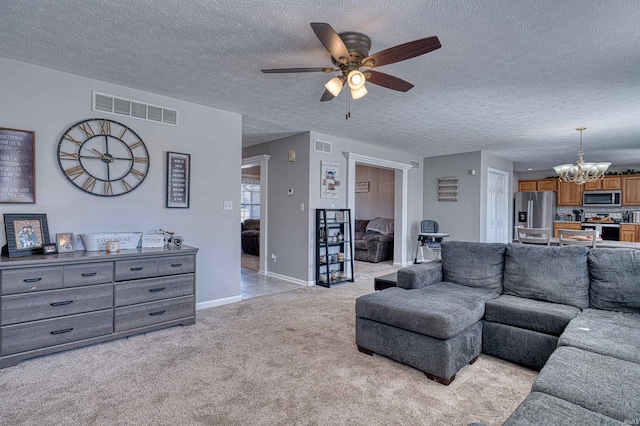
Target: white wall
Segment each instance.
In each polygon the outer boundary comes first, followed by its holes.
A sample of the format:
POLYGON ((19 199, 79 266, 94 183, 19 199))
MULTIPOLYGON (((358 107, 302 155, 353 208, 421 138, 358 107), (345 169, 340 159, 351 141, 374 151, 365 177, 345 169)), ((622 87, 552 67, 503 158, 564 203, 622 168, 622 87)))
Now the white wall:
POLYGON ((356 182, 369 182, 369 192, 355 193, 355 219, 372 219, 377 217, 394 218, 394 194, 388 194, 387 187, 388 182, 395 183, 395 172, 392 170, 361 165, 357 165, 355 170, 356 182))
MULTIPOLYGON (((186 244, 199 247, 197 266, 197 300, 201 306, 240 300, 240 250, 239 223, 242 119, 240 115, 49 69, 0 58, 0 126, 36 131, 36 185, 37 203, 33 205, 0 204, 1 213, 46 213, 51 234, 59 232, 142 231, 161 228, 171 230, 184 237, 186 244), (136 131, 145 143, 150 155, 150 171, 142 185, 129 194, 112 198, 97 197, 83 192, 67 181, 58 167, 55 155, 57 143, 65 130, 78 121, 102 116, 121 122, 136 131), (98 91, 180 110, 180 126, 171 126, 91 111, 91 91, 98 91), (165 151, 191 153, 191 207, 187 209, 168 209, 164 207, 165 151), (223 200, 233 200, 234 211, 222 211, 223 200)), ((0 232, 2 245, 6 242, 4 232, 0 232)))

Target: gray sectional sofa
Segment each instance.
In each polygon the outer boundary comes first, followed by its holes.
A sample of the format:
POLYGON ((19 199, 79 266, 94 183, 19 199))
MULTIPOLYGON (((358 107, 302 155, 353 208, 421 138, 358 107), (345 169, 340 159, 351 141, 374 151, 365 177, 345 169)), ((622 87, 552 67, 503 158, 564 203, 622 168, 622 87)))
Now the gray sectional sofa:
POLYGON ((640 251, 629 249, 591 249, 574 246, 553 247, 532 245, 472 243, 449 241, 442 245, 442 260, 398 270, 398 286, 360 297, 356 302, 356 343, 362 353, 383 355, 421 370, 430 378, 444 384, 450 384, 459 369, 474 361, 481 352, 541 370, 530 394, 505 423, 509 425, 640 424, 640 251))

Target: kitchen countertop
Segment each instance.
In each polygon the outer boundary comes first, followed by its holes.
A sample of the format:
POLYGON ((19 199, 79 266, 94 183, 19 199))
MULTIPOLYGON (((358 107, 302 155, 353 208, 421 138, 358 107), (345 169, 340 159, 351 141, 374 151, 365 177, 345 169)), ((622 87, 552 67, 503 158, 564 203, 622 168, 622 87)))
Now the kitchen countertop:
POLYGON ((554 220, 554 224, 556 223, 560 223, 577 224, 581 224, 584 222, 578 221, 560 221, 556 220, 555 222, 554 220))

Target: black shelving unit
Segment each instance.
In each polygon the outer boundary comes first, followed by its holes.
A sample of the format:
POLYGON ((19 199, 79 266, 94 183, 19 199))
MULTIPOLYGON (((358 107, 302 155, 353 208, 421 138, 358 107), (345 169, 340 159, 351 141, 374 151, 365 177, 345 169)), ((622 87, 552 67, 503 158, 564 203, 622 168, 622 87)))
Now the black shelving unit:
POLYGON ((329 287, 334 284, 345 282, 354 282, 353 253, 352 241, 351 216, 350 209, 316 209, 316 278, 316 284, 322 286, 329 287))

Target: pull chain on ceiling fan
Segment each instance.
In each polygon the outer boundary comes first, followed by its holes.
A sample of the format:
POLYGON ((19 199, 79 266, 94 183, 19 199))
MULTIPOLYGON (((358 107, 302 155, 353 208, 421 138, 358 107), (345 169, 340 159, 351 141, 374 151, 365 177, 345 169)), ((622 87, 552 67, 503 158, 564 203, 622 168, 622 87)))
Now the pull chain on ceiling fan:
MULTIPOLYGON (((350 97, 356 100, 366 95, 368 91, 365 85, 366 81, 390 89, 403 92, 410 90, 414 85, 402 79, 383 73, 370 70, 372 68, 407 60, 430 52, 438 49, 442 46, 436 36, 416 40, 386 49, 371 55, 369 53, 371 42, 367 35, 356 32, 347 32, 339 34, 327 23, 310 23, 311 27, 318 38, 330 54, 332 63, 338 68, 292 68, 262 69, 262 73, 289 73, 322 72, 327 73, 338 72, 342 74, 332 78, 325 84, 325 90, 321 97, 321 101, 329 101, 339 95, 346 83, 350 90, 350 97), (364 72, 359 68, 365 68, 364 72)), ((351 115, 347 112, 346 119, 351 115)))

